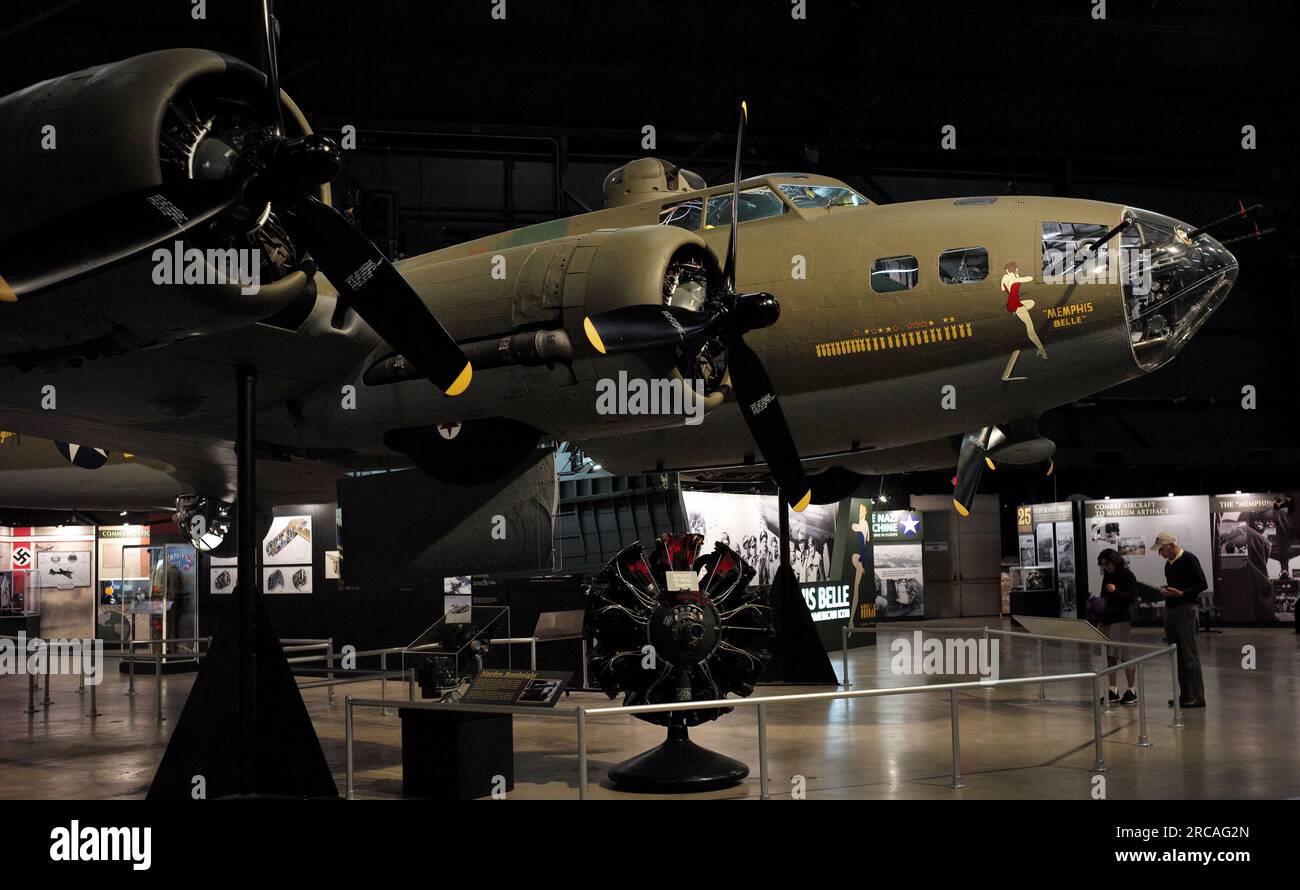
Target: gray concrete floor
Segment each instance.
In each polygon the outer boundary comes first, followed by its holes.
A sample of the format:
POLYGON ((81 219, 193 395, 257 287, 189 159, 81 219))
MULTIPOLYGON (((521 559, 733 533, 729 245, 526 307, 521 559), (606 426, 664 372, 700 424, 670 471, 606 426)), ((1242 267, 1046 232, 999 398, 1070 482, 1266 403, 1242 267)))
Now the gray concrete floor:
MULTIPOLYGON (((1038 701, 1038 685, 970 690, 960 693, 961 761, 966 788, 951 789, 952 757, 948 694, 934 693, 842 701, 767 706, 771 795, 779 800, 802 786, 808 799, 1085 799, 1094 794, 1093 715, 1085 682, 1048 686, 1046 702, 1038 701)), ((1146 669, 1149 748, 1138 747, 1138 711, 1118 706, 1103 713, 1105 795, 1112 799, 1216 799, 1300 797, 1300 638, 1290 629, 1237 628, 1199 637, 1209 709, 1185 712, 1183 728, 1171 728, 1169 660, 1159 658, 1146 669), (1256 647, 1257 669, 1242 668, 1244 646, 1256 647)), ((53 677, 50 706, 28 716, 26 678, 0 676, 0 798, 143 798, 192 683, 192 674, 163 678, 164 723, 156 723, 153 678, 138 680, 136 697, 126 696, 127 680, 112 671, 97 691, 98 719, 88 718, 89 696, 78 694, 76 677, 53 677)), ((576 733, 573 721, 520 718, 515 719, 515 788, 509 798, 574 798, 577 793, 576 733)), ((360 708, 356 715, 355 792, 360 799, 401 797, 399 718, 360 708)), ((590 720, 590 791, 592 798, 636 798, 606 786, 607 768, 663 741, 663 729, 623 717, 590 720)), ((750 764, 751 777, 736 788, 694 797, 758 798, 759 790, 755 709, 743 708, 690 732, 693 740, 750 764)), ((344 785, 343 696, 379 697, 378 682, 341 686, 332 704, 320 688, 303 692, 341 791, 344 785)), ((889 669, 891 635, 912 633, 917 624, 881 633, 880 645, 851 650, 850 679, 856 688, 917 685, 946 679, 893 676, 889 669)), ((1001 677, 1037 676, 1038 660, 1034 641, 1001 640, 1001 677)), ((1079 646, 1047 643, 1045 647, 1048 674, 1092 670, 1099 659, 1079 646)), ((610 704, 600 693, 580 693, 562 699, 559 708, 610 704)), ((1133 642, 1161 642, 1160 628, 1136 628, 1133 642)), ((760 687, 763 696, 818 690, 803 687, 760 687)))

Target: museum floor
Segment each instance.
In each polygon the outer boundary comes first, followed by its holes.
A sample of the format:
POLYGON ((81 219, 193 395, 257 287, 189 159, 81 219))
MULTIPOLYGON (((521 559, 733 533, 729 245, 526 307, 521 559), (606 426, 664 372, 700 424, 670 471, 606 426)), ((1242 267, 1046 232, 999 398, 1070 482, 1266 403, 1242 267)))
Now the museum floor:
MULTIPOLYGON (((1093 791, 1093 716, 1083 682, 1049 687, 1047 702, 1038 702, 1038 685, 970 690, 960 696, 961 755, 966 788, 952 790, 948 695, 927 694, 768 706, 767 720, 772 796, 787 799, 801 776, 808 799, 1087 798, 1093 791)), ((1156 659, 1146 675, 1150 748, 1138 748, 1138 709, 1119 706, 1103 714, 1106 796, 1113 799, 1300 797, 1295 741, 1300 733, 1300 638, 1290 629, 1233 628, 1199 637, 1209 709, 1184 713, 1185 727, 1170 728, 1168 660, 1156 659), (1244 646, 1255 646, 1258 669, 1242 669, 1244 646)), ((54 677, 49 709, 26 715, 27 683, 19 677, 0 677, 0 798, 138 798, 144 795, 192 681, 191 674, 164 678, 165 723, 156 723, 153 683, 141 680, 135 698, 126 697, 126 679, 113 672, 97 691, 98 720, 87 718, 88 702, 76 692, 76 677, 54 677)), ((577 796, 575 728, 570 720, 515 719, 516 785, 509 798, 572 798, 577 796)), ((360 708, 356 713, 355 792, 357 798, 401 797, 399 718, 360 708)), ((664 730, 631 718, 590 720, 590 793, 593 798, 635 797, 604 786, 607 767, 661 742, 664 730)), ((743 709, 691 732, 693 740, 749 763, 752 775, 739 787, 698 797, 758 798, 757 738, 754 709, 743 709)), ((319 688, 303 693, 341 790, 344 786, 344 696, 379 697, 378 683, 340 686, 335 703, 319 688)), ((849 667, 855 687, 917 685, 921 680, 889 673, 889 631, 881 634, 881 645, 852 650, 849 667)), ((1002 639, 1001 676, 1036 676, 1038 651, 1031 641, 1002 639)), ((1046 644, 1048 673, 1091 670, 1096 659, 1080 646, 1046 644)), ((559 708, 606 705, 604 695, 583 692, 562 700, 559 708)), ((1136 628, 1134 642, 1160 642, 1160 628, 1136 628)), ((759 696, 812 690, 796 687, 761 687, 759 696)), ((918 624, 897 630, 910 636, 918 624)))

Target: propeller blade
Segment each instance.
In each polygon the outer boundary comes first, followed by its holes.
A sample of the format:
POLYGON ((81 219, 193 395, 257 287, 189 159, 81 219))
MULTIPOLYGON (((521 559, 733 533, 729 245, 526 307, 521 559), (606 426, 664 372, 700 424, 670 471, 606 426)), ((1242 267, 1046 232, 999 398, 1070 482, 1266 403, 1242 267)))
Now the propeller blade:
POLYGON ((977 491, 986 457, 986 452, 980 443, 982 438, 981 434, 967 434, 963 439, 959 455, 954 484, 953 502, 956 510, 963 517, 968 516, 977 491))
POLYGON ((303 196, 289 207, 290 231, 300 236, 321 269, 352 307, 373 329, 448 396, 460 395, 470 385, 473 368, 463 352, 407 281, 379 250, 336 209, 311 196, 303 196))
POLYGON ((119 265, 180 237, 235 207, 243 196, 246 180, 185 181, 173 186, 158 185, 96 201, 42 223, 0 243, 0 302, 13 302, 39 292, 119 265))
POLYGON ((708 333, 721 318, 721 314, 701 312, 673 306, 631 305, 584 319, 584 329, 591 345, 601 354, 615 354, 643 349, 678 345, 708 333))
POLYGON ((727 336, 731 380, 742 415, 779 489, 796 512, 802 512, 812 500, 814 493, 803 471, 796 446, 769 377, 759 358, 739 335, 727 336))
POLYGON ((284 136, 284 123, 280 92, 280 81, 278 65, 278 20, 274 17, 273 0, 262 0, 260 20, 263 39, 264 73, 267 78, 267 101, 275 123, 277 136, 284 136))
POLYGON ((742 100, 737 134, 735 159, 733 170, 733 181, 731 215, 728 250, 724 265, 723 276, 728 288, 734 290, 736 285, 737 223, 741 174, 741 165, 745 128, 747 120, 747 104, 742 100))

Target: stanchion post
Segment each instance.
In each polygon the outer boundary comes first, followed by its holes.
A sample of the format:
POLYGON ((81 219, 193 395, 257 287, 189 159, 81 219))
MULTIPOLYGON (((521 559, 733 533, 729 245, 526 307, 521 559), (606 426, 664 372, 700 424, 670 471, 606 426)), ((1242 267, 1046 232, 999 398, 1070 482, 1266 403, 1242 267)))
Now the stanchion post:
POLYGON ((1102 699, 1099 694, 1102 687, 1100 674, 1094 674, 1092 682, 1093 696, 1094 736, 1095 758, 1093 768, 1093 772, 1105 772, 1102 745, 1102 699))
POLYGON ((841 626, 842 656, 842 671, 841 684, 847 689, 852 688, 852 684, 849 681, 849 671, 848 644, 849 632, 847 626, 841 626))
MULTIPOLYGON (((1041 638, 1037 640, 1039 671, 1040 677, 1045 676, 1044 655, 1044 642, 1041 638)), ((1039 683, 1039 701, 1042 702, 1046 700, 1046 683, 1039 683)))
POLYGON ((1181 716, 1181 705, 1178 675, 1178 653, 1176 644, 1171 644, 1170 648, 1171 666, 1171 677, 1173 712, 1172 727, 1183 727, 1181 716))
POLYGON ((43 708, 48 711, 50 703, 50 651, 48 643, 45 648, 45 660, 44 658, 45 667, 43 701, 43 708))
POLYGON ((409 671, 408 680, 408 701, 414 702, 416 699, 415 688, 416 690, 416 672, 414 668, 409 671))
POLYGON ((951 787, 955 789, 966 788, 961 771, 960 738, 958 708, 958 694, 956 689, 950 691, 950 718, 952 742, 953 779, 951 787))
POLYGON ((584 706, 580 706, 576 709, 577 719, 578 771, 579 800, 586 800, 588 796, 588 755, 587 732, 586 710, 584 706))
POLYGON ((127 654, 128 670, 128 690, 127 695, 132 696, 136 695, 135 688, 134 667, 135 661, 133 647, 127 654))
POLYGON ((349 694, 345 699, 345 754, 346 766, 345 799, 350 800, 354 799, 354 767, 353 763, 354 749, 354 718, 353 697, 349 694))
POLYGON ((1145 661, 1140 661, 1137 665, 1137 686, 1139 717, 1139 739, 1137 743, 1137 747, 1151 747, 1147 731, 1146 697, 1144 685, 1144 669, 1145 661))
MULTIPOLYGON (((386 684, 387 662, 387 652, 382 650, 380 654, 381 666, 381 701, 386 701, 386 684)), ((381 715, 386 714, 388 709, 386 707, 381 709, 381 715)))
MULTIPOLYGON (((1109 713, 1113 708, 1106 690, 1106 686, 1110 684, 1108 680, 1102 684, 1102 688, 1101 692, 1104 699, 1104 708, 1109 713)), ((1108 665, 1108 660, 1109 648, 1104 642, 1101 646, 1102 667, 1103 671, 1108 665)))
POLYGON ((155 680, 155 693, 157 708, 156 719, 158 723, 164 722, 162 698, 163 685, 162 680, 163 675, 162 666, 162 658, 161 654, 154 654, 155 680))
POLYGON ((36 675, 29 672, 28 677, 28 700, 28 707, 25 713, 32 715, 36 713, 35 701, 36 681, 36 675))
MULTIPOLYGON (((334 656, 333 637, 327 640, 326 664, 327 668, 327 679, 332 680, 335 678, 332 670, 334 662, 334 656)), ((332 703, 336 700, 335 687, 331 684, 327 689, 327 702, 332 703)))
MULTIPOLYGON (((90 709, 88 716, 93 719, 98 717, 96 693, 97 684, 93 682, 90 685, 90 709)), ((101 676, 103 675, 104 671, 101 666, 101 676)))
POLYGON ((757 714, 759 745, 760 787, 760 800, 769 800, 768 744, 767 740, 765 704, 758 704, 757 709, 757 714))

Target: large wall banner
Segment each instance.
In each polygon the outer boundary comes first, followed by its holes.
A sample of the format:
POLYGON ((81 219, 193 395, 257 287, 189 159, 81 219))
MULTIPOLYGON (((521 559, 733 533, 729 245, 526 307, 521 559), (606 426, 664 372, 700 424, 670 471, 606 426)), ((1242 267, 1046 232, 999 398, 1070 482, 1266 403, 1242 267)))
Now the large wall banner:
POLYGON ((1154 541, 1158 532, 1167 531, 1177 536, 1180 546, 1197 557, 1207 574, 1207 581, 1213 590, 1214 581, 1212 577, 1213 553, 1210 531, 1208 496, 1202 495, 1139 499, 1115 499, 1087 501, 1084 508, 1084 531, 1089 573, 1099 582, 1098 556, 1104 549, 1115 549, 1127 562, 1140 584, 1155 590, 1140 591, 1143 601, 1160 601, 1159 589, 1165 585, 1164 561, 1155 550, 1154 541))
MULTIPOLYGON (((715 542, 722 542, 734 550, 757 571, 751 584, 765 586, 771 583, 779 561, 779 523, 778 502, 776 497, 692 491, 682 493, 690 530, 704 537, 703 553, 712 552, 715 542)), ((790 512, 791 562, 797 580, 802 583, 827 581, 831 576, 831 559, 835 535, 837 504, 815 505, 810 505, 801 513, 790 512)))
POLYGON ((1295 618, 1300 551, 1296 515, 1282 505, 1282 496, 1270 493, 1217 495, 1212 500, 1212 521, 1215 549, 1216 600, 1221 620, 1231 622, 1293 622, 1295 618))

